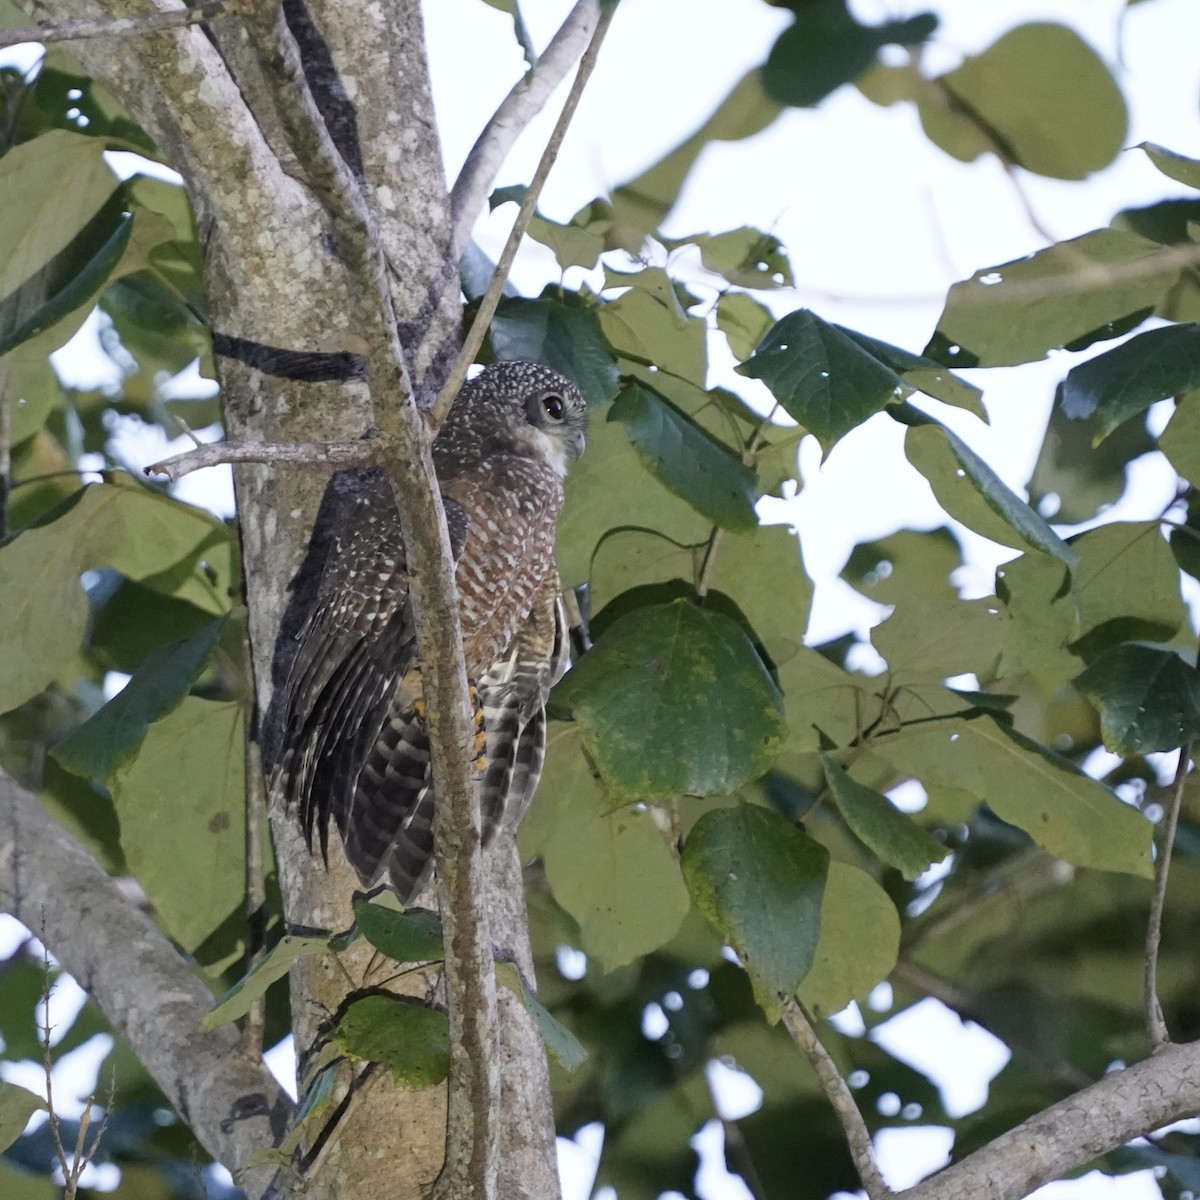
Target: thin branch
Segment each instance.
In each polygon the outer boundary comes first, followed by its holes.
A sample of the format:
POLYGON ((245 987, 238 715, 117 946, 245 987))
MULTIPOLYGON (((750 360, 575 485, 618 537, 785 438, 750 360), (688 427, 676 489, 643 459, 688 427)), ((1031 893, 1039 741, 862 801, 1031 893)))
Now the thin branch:
POLYGON ((784 1026, 806 1055, 827 1098, 841 1123, 853 1161, 870 1200, 886 1200, 893 1195, 883 1178, 875 1158, 870 1135, 849 1087, 828 1052, 820 1041, 803 1008, 793 998, 784 998, 782 1016, 784 1026))
POLYGON ((702 598, 706 595, 710 585, 712 572, 715 568, 716 556, 724 536, 724 530, 719 526, 714 526, 707 545, 697 580, 696 587, 697 595, 702 598))
MULTIPOLYGON (((246 719, 246 751, 244 769, 246 785, 245 832, 246 840, 246 957, 247 971, 252 970, 260 959, 265 943, 267 908, 265 875, 267 807, 266 788, 259 745, 250 728, 255 691, 251 671, 251 685, 247 690, 246 719)), ((266 999, 263 993, 252 1003, 241 1028, 242 1048, 246 1055, 256 1057, 262 1054, 265 1027, 266 999)))
POLYGON ((105 38, 129 38, 174 29, 183 28, 206 21, 222 13, 226 6, 225 0, 206 0, 195 7, 183 7, 166 11, 157 11, 126 17, 112 17, 41 23, 31 27, 0 30, 0 49, 23 43, 47 43, 105 38))
POLYGON ((499 302, 522 238, 532 217, 543 186, 556 158, 585 86, 592 72, 606 33, 617 8, 613 4, 602 11, 596 23, 586 50, 580 60, 576 75, 559 117, 528 188, 487 290, 480 304, 463 346, 430 414, 432 424, 436 429, 445 418, 480 349, 499 302))
POLYGON ((589 44, 600 15, 599 0, 578 0, 538 60, 537 65, 516 84, 484 127, 468 155, 453 187, 450 198, 453 227, 453 258, 456 263, 466 250, 476 220, 500 168, 518 137, 543 107, 589 44))
POLYGON ((212 1003, 212 993, 146 913, 127 901, 120 888, 77 841, 42 808, 37 797, 0 772, 0 908, 36 930, 61 965, 86 989, 130 1046, 209 1153, 232 1170, 249 1197, 259 1196, 269 1183, 274 1168, 245 1166, 252 1154, 273 1143, 288 1121, 292 1105, 263 1064, 242 1058, 232 1026, 206 1033, 199 1022, 212 1003))
POLYGON ((957 1163, 901 1194, 899 1200, 1020 1200, 1048 1182, 1059 1179, 1135 1137, 1200 1112, 1200 1042, 1167 1044, 1142 1062, 1108 1074, 1094 1084, 1045 1109, 957 1163))
POLYGON ((1144 987, 1144 1007, 1147 1030, 1153 1046, 1157 1049, 1169 1043, 1170 1039, 1158 995, 1157 973, 1162 923, 1172 851, 1191 758, 1192 744, 1191 739, 1181 748, 1171 797, 1164 823, 1155 862, 1155 881, 1152 896, 1146 936, 1144 987))
POLYGON ((383 456, 383 450, 375 438, 348 443, 312 443, 220 442, 210 443, 143 468, 145 475, 165 476, 171 483, 192 472, 223 464, 244 463, 299 466, 331 471, 352 467, 377 465, 383 456))

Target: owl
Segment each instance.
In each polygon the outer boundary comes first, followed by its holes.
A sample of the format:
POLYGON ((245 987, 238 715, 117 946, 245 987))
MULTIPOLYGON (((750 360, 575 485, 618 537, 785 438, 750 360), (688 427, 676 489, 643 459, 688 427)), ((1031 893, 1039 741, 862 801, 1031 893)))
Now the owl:
MULTIPOLYGON (((298 815, 311 851, 315 840, 326 856, 330 822, 339 831, 347 858, 366 887, 385 879, 406 904, 426 886, 432 871, 434 794, 405 546, 391 488, 382 469, 341 473, 331 484, 336 515, 324 533, 323 564, 306 619, 276 645, 280 667, 263 747, 274 789, 298 815)), ((495 363, 465 384, 431 448, 453 551, 466 671, 481 724, 480 799, 484 844, 524 814, 540 776, 545 750, 547 693, 568 666, 569 639, 554 555, 556 524, 563 505, 563 475, 585 446, 586 405, 578 389, 559 373, 532 361, 495 363)))

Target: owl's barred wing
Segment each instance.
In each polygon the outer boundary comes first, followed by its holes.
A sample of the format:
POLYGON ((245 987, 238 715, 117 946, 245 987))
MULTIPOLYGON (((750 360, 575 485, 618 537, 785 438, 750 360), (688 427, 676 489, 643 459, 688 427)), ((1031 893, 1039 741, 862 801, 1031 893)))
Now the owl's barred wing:
MULTIPOLYGON (((296 637, 298 644, 278 700, 273 702, 279 731, 274 778, 287 806, 296 805, 309 848, 316 840, 327 858, 328 828, 332 819, 342 836, 348 858, 364 882, 374 882, 384 853, 373 848, 367 830, 378 830, 390 842, 411 818, 427 782, 428 750, 426 736, 411 705, 419 698, 419 678, 413 695, 406 694, 405 680, 416 659, 415 628, 409 594, 406 556, 398 517, 386 478, 367 479, 324 564, 314 610, 296 637), (382 786, 367 789, 380 799, 377 807, 359 799, 364 767, 397 717, 413 726, 411 735, 395 745, 392 768, 382 786)), ((445 505, 454 554, 460 553, 466 534, 466 513, 449 498, 445 505)))
POLYGON ((524 815, 539 781, 544 760, 546 735, 545 704, 550 690, 569 665, 569 627, 556 572, 552 572, 544 582, 527 622, 522 626, 507 653, 478 682, 487 736, 487 764, 480 792, 481 817, 484 845, 488 844, 503 825, 515 826, 524 815))

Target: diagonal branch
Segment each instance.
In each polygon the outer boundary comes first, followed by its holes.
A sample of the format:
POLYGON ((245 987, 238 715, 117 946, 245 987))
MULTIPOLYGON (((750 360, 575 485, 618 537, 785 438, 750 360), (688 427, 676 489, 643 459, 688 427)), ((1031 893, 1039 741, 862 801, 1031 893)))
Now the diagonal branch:
POLYGON ((0 907, 37 931, 60 962, 102 1008, 208 1152, 234 1172, 250 1197, 262 1195, 275 1172, 274 1166, 246 1167, 252 1153, 274 1145, 290 1120, 293 1107, 265 1067, 240 1055, 238 1035, 231 1025, 206 1033, 199 1022, 212 1003, 212 994, 147 914, 128 903, 117 885, 74 838, 44 811, 36 797, 0 772, 0 907))
POLYGON ((453 258, 456 263, 466 250, 473 227, 500 168, 519 136, 542 108, 590 43, 600 15, 600 0, 576 0, 575 5, 532 69, 515 85, 484 127, 467 157, 451 192, 451 209, 453 225, 453 258))
POLYGON ((1139 1064, 1111 1073, 1089 1087, 1045 1109, 962 1160, 901 1194, 899 1200, 1020 1200, 1044 1184, 1060 1178, 1135 1137, 1200 1112, 1200 1042, 1166 1045, 1139 1064))
POLYGON ((123 38, 140 36, 165 30, 181 28, 206 21, 220 14, 225 9, 225 0, 206 0, 195 7, 153 11, 131 16, 46 22, 30 27, 0 30, 0 49, 23 43, 46 43, 87 40, 101 38, 123 38))

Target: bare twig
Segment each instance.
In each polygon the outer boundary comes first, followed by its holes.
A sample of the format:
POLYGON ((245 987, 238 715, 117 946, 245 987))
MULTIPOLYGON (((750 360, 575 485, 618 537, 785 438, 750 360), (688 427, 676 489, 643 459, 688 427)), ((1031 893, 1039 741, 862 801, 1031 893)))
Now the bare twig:
POLYGON ((475 221, 499 170, 516 140, 541 109, 589 44, 599 16, 599 0, 578 0, 538 60, 537 65, 516 84, 484 127, 467 157, 451 192, 454 261, 458 261, 466 250, 475 221))
POLYGON ((1158 1049, 1170 1041, 1157 991, 1157 972, 1163 914, 1173 845, 1191 758, 1192 744, 1191 739, 1181 748, 1173 787, 1163 826, 1155 863, 1155 880, 1147 926, 1144 983, 1144 1007, 1147 1030, 1154 1048, 1158 1049))
POLYGON ((827 1098, 841 1123, 853 1161, 870 1200, 885 1200, 893 1195, 884 1180, 875 1159, 870 1135, 849 1087, 817 1035, 803 1008, 793 998, 785 998, 783 1002, 782 1019, 785 1027, 807 1057, 827 1098))
POLYGON ((173 482, 192 472, 223 464, 246 463, 299 466, 331 471, 352 467, 374 465, 380 462, 383 452, 379 443, 371 438, 354 442, 298 444, 291 443, 223 442, 210 443, 143 468, 145 474, 163 476, 173 482))
POLYGON ((0 30, 0 49, 22 43, 46 43, 104 38, 126 38, 190 26, 209 20, 225 10, 226 0, 206 0, 195 7, 183 7, 166 11, 156 11, 125 17, 112 17, 41 23, 30 27, 0 30))
POLYGON ((592 72, 602 43, 617 6, 611 5, 602 11, 596 23, 586 50, 580 60, 576 75, 557 122, 539 162, 486 292, 479 306, 463 346, 430 414, 435 430, 445 418, 481 346, 497 307, 519 246, 534 212, 538 198, 559 151, 585 86, 592 72))
POLYGON ((109 1102, 90 1142, 87 1137, 93 1117, 95 1099, 94 1094, 88 1097, 79 1121, 74 1147, 69 1155, 62 1139, 61 1121, 55 1107, 53 1091, 53 1060, 51 1047, 50 1002, 54 987, 48 950, 44 949, 44 983, 42 997, 43 1018, 40 1028, 49 1127, 51 1139, 63 1178, 64 1200, 75 1200, 83 1173, 95 1158, 107 1127, 112 1107, 111 1093, 109 1102))

